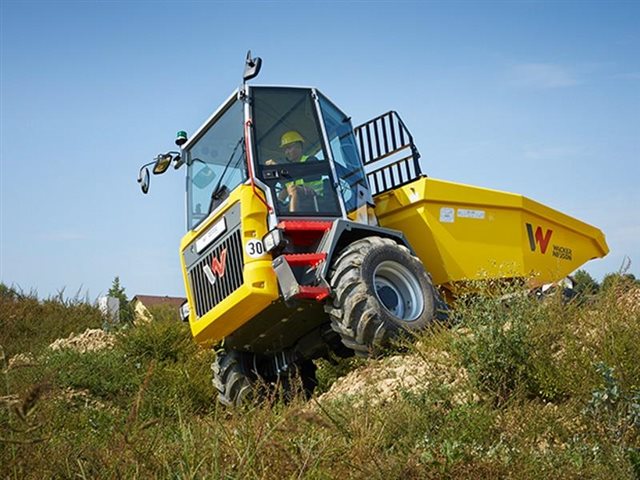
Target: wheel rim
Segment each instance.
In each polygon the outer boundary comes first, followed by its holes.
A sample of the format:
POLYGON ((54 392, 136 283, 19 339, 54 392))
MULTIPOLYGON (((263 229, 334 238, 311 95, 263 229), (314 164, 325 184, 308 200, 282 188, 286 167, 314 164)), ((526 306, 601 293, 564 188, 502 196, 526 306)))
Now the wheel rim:
POLYGON ((405 267, 397 262, 391 261, 384 261, 377 266, 374 272, 374 286, 377 298, 387 311, 404 321, 415 321, 421 314, 424 307, 424 302, 422 290, 418 278, 405 267))

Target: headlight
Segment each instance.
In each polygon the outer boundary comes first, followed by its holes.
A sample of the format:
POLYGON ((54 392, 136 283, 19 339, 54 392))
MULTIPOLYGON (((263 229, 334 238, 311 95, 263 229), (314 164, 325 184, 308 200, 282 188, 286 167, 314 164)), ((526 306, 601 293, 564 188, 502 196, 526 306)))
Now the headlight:
POLYGON ((262 240, 266 252, 270 252, 283 246, 285 242, 281 229, 277 229, 272 230, 265 235, 262 240))
POLYGON ((180 306, 180 314, 182 321, 187 322, 189 321, 190 313, 190 308, 187 300, 180 306))

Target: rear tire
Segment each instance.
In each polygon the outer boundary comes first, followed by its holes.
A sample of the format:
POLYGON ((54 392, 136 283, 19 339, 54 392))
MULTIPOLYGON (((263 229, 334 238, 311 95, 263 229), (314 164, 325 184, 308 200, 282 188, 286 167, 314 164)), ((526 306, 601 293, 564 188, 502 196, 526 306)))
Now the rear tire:
POLYGON ((328 276, 334 295, 333 304, 326 307, 332 322, 332 328, 340 334, 343 343, 360 357, 375 354, 403 331, 419 331, 425 329, 437 318, 446 318, 446 309, 421 261, 411 253, 409 249, 387 238, 368 237, 353 243, 342 250, 334 260, 328 276))

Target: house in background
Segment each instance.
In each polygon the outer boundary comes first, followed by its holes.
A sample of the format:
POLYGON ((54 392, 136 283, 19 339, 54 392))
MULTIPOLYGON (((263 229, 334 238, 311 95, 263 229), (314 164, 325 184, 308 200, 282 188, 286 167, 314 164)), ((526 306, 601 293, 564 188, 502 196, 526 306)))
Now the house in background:
POLYGON ((180 311, 180 307, 186 302, 186 298, 180 297, 159 296, 145 295, 136 295, 130 300, 134 314, 134 323, 145 322, 151 321, 153 317, 149 310, 154 307, 162 307, 164 306, 172 308, 175 312, 177 321, 181 319, 180 311))

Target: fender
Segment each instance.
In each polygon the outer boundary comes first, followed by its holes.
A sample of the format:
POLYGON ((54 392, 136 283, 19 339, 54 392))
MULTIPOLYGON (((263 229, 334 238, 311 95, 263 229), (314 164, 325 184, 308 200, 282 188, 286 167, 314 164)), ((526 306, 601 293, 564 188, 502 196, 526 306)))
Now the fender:
POLYGON ((325 282, 328 271, 334 257, 346 246, 360 239, 372 236, 377 236, 391 239, 408 248, 413 255, 417 255, 407 239, 401 231, 358 223, 348 220, 340 219, 335 221, 332 227, 320 243, 318 247, 318 251, 327 253, 326 260, 316 274, 325 282))

